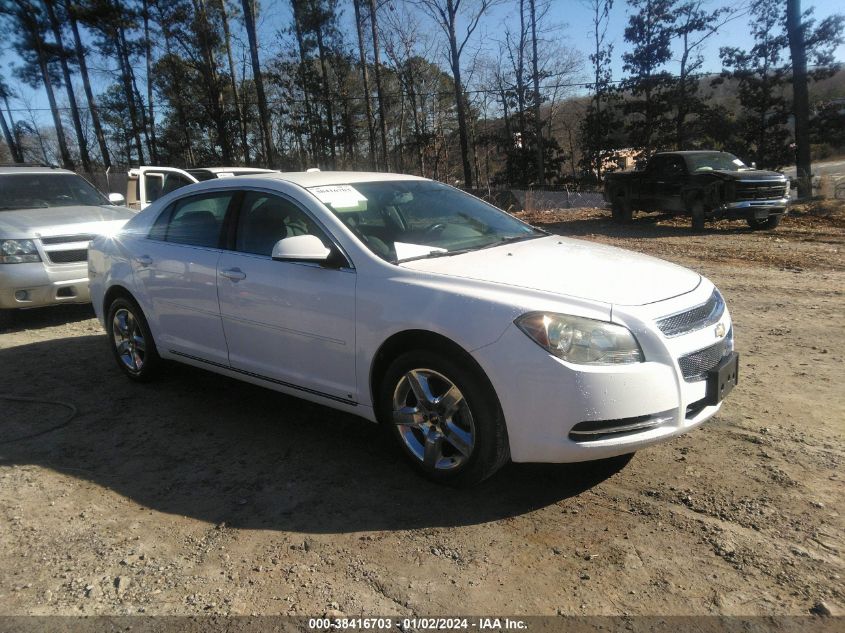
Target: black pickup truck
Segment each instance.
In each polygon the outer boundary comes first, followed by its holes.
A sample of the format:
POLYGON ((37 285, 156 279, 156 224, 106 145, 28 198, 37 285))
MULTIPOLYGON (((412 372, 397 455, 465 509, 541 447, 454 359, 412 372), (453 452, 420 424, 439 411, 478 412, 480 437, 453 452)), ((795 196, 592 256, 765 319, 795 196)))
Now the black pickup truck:
POLYGON ((789 180, 782 173, 758 170, 747 166, 739 159, 730 153, 715 151, 679 151, 658 153, 651 157, 645 169, 632 172, 607 173, 604 186, 604 196, 611 206, 613 219, 618 222, 630 222, 634 211, 659 211, 691 215, 693 229, 702 230, 706 219, 729 218, 744 218, 752 229, 771 229, 776 227, 788 208, 790 185, 789 180))

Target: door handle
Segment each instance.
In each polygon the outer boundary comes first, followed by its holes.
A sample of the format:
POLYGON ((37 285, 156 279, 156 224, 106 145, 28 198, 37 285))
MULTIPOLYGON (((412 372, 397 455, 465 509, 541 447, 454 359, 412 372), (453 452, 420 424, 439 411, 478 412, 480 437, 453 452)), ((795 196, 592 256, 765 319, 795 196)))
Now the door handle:
POLYGON ((152 258, 147 255, 143 255, 135 258, 137 264, 142 267, 146 267, 150 266, 153 262, 152 258))
POLYGON ((220 270, 220 275, 227 278, 234 282, 242 280, 246 278, 246 274, 238 268, 234 268, 230 269, 220 270))

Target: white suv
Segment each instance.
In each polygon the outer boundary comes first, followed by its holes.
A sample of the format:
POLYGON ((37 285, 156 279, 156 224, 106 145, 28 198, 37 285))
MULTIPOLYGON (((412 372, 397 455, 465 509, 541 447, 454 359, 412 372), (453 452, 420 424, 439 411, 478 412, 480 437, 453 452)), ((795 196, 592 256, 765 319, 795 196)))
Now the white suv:
POLYGON ((136 213, 115 203, 123 203, 123 196, 115 194, 107 198, 83 178, 70 171, 48 167, 29 167, 9 166, 0 168, 0 329, 9 326, 15 310, 67 303, 84 303, 89 301, 87 258, 88 244, 96 235, 115 232, 136 213))

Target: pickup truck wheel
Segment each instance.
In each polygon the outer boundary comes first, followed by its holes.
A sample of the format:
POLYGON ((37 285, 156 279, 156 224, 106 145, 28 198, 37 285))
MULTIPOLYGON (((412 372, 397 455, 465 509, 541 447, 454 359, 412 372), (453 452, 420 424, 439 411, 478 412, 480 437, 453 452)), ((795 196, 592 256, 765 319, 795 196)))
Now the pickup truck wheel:
POLYGON ((696 231, 703 231, 705 228, 705 210, 703 201, 701 199, 697 199, 692 202, 690 209, 690 212, 692 216, 692 228, 696 231))
POLYGON ((763 219, 748 218, 747 223, 752 230, 763 230, 776 228, 780 224, 781 215, 771 215, 767 218, 763 219))
POLYGON ((632 222, 633 216, 633 212, 630 201, 624 194, 614 197, 611 207, 613 221, 617 223, 626 224, 632 222))

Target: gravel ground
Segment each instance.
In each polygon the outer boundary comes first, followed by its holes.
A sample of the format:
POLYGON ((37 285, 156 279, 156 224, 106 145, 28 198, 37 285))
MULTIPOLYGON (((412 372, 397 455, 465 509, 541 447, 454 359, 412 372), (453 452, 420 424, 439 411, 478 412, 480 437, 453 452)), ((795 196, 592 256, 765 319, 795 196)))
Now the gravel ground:
POLYGON ((718 283, 732 309, 742 361, 741 380, 717 417, 701 429, 630 458, 570 466, 510 465, 474 491, 456 491, 429 484, 404 465, 371 424, 321 407, 190 368, 172 367, 156 385, 132 385, 113 367, 104 336, 89 307, 68 307, 22 314, 16 329, 0 335, 0 393, 21 397, 39 397, 72 405, 78 412, 67 425, 68 407, 0 400, 0 615, 23 614, 440 614, 723 614, 732 615, 841 613, 845 610, 843 492, 845 416, 843 311, 845 224, 842 212, 828 211, 789 217, 777 231, 753 233, 738 223, 720 223, 701 234, 692 234, 684 222, 649 215, 624 228, 610 224, 604 210, 583 210, 541 214, 530 219, 559 233, 632 248, 692 267, 718 283))

